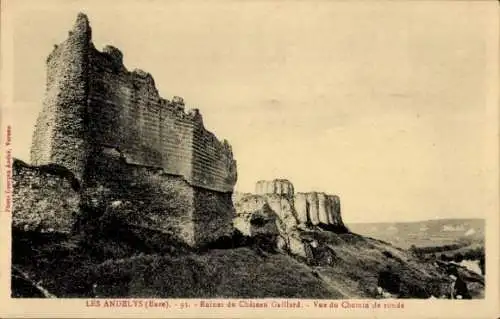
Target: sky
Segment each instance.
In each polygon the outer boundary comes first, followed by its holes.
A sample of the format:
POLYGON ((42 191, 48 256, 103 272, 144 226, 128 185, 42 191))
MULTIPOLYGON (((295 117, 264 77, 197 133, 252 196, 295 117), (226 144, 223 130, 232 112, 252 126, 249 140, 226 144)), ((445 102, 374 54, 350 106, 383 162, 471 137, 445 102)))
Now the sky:
POLYGON ((13 134, 14 156, 28 161, 33 125, 41 108, 45 86, 45 59, 54 46, 65 39, 79 12, 87 13, 93 32, 93 42, 99 50, 108 44, 118 47, 124 54, 124 63, 129 70, 139 68, 151 73, 162 97, 183 96, 188 108, 200 108, 207 129, 230 141, 238 167, 237 191, 252 192, 258 179, 288 178, 298 191, 320 191, 340 195, 345 222, 404 221, 443 218, 482 218, 493 212, 498 188, 491 176, 497 176, 497 100, 491 99, 497 83, 498 33, 496 1, 399 1, 210 1, 120 1, 120 6, 112 6, 112 1, 20 1, 6 3, 12 37, 2 39, 12 44, 11 99, 6 112, 13 134))

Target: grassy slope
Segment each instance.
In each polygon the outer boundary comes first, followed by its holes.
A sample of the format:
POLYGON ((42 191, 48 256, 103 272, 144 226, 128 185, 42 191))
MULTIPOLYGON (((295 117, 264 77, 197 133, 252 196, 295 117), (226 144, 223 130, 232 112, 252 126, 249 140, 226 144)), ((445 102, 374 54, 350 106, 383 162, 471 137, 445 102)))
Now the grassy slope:
POLYGON ((100 250, 104 251, 102 243, 94 243, 91 254, 76 241, 61 240, 56 244, 50 240, 37 240, 35 244, 14 246, 14 263, 53 294, 68 297, 81 297, 92 296, 92 284, 97 283, 97 296, 102 297, 158 297, 162 298, 191 297, 212 297, 258 298, 267 297, 311 298, 373 298, 375 292, 378 272, 389 264, 400 274, 403 284, 403 297, 428 297, 430 293, 437 295, 447 286, 447 280, 443 272, 431 263, 424 263, 405 251, 385 243, 353 234, 334 234, 330 232, 318 232, 303 235, 315 238, 329 247, 335 256, 333 265, 310 266, 298 259, 282 253, 263 252, 258 249, 247 247, 227 249, 212 249, 204 252, 184 251, 158 254, 137 252, 110 259, 94 257, 100 255, 100 250))
POLYGON ((436 296, 440 295, 442 288, 448 286, 448 280, 443 271, 431 263, 422 261, 406 251, 381 241, 353 234, 334 234, 326 233, 321 233, 320 241, 327 242, 336 255, 335 264, 331 267, 318 267, 319 273, 330 280, 328 281, 352 298, 365 297, 374 297, 377 285, 378 273, 389 265, 396 272, 400 275, 402 282, 402 298, 417 297, 422 298, 429 297, 431 293, 436 296))
MULTIPOLYGON (((13 250, 13 264, 28 274, 30 278, 57 296, 74 297, 93 297, 92 284, 97 283, 97 294, 101 297, 160 297, 165 298, 188 297, 287 297, 342 298, 342 294, 326 285, 313 274, 311 268, 284 254, 263 252, 258 249, 247 247, 228 249, 212 249, 204 252, 182 251, 161 254, 137 253, 119 258, 105 259, 97 257, 103 251, 107 251, 116 244, 106 246, 96 241, 94 246, 86 247, 67 239, 55 238, 35 238, 21 239, 22 234, 17 233, 13 250)), ((23 291, 14 291, 15 296, 23 295, 23 291)))
POLYGON ((272 297, 281 297, 298 298, 302 297, 319 298, 343 298, 342 294, 330 287, 325 286, 322 281, 315 277, 308 267, 287 256, 280 254, 259 254, 248 248, 238 248, 226 250, 212 250, 203 254, 192 254, 175 257, 152 255, 143 256, 117 261, 106 262, 93 269, 94 278, 100 285, 99 293, 108 297, 116 296, 125 291, 127 295, 136 297, 185 298, 208 297, 212 298, 235 297, 257 298, 272 297), (121 278, 130 278, 130 280, 124 280, 122 290, 116 291, 117 287, 110 289, 113 282, 107 283, 100 281, 105 273, 111 273, 121 278))

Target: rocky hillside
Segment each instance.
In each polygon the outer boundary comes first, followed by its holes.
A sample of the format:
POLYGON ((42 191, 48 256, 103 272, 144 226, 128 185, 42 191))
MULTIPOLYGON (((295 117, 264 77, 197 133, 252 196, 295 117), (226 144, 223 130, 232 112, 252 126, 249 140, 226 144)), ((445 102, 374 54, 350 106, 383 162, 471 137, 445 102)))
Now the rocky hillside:
MULTIPOLYGON (((368 238, 349 232, 342 222, 339 202, 321 199, 332 195, 311 196, 311 205, 303 205, 298 208, 290 186, 280 186, 280 193, 247 194, 237 197, 233 233, 209 244, 195 248, 144 224, 131 222, 129 216, 142 216, 144 208, 155 204, 157 197, 143 195, 140 205, 133 201, 116 205, 116 197, 89 193, 80 201, 73 201, 74 194, 80 191, 72 176, 60 167, 31 167, 17 163, 16 190, 16 204, 12 227, 12 297, 148 297, 165 298, 188 297, 227 297, 240 298, 279 297, 336 299, 341 298, 376 298, 381 274, 389 272, 401 280, 397 294, 401 298, 425 298, 442 296, 449 288, 448 272, 453 268, 458 270, 474 298, 481 298, 484 288, 483 277, 460 266, 440 261, 423 259, 416 254, 375 239, 368 238), (53 221, 65 226, 51 228, 53 221), (46 204, 43 198, 53 198, 46 204), (62 196, 52 196, 55 191, 62 196)), ((176 208, 177 196, 162 197, 162 201, 173 201, 162 206, 176 208)))
MULTIPOLYGON (((146 242, 137 238, 131 241, 132 234, 123 231, 119 234, 111 235, 90 241, 83 237, 74 237, 14 231, 13 264, 16 270, 12 281, 14 297, 41 297, 40 288, 57 297, 146 297, 165 298, 188 297, 227 297, 240 298, 279 297, 336 299, 341 298, 376 298, 377 280, 380 273, 388 266, 401 277, 400 298, 426 298, 444 295, 449 288, 446 266, 437 263, 423 262, 408 252, 379 241, 365 238, 352 233, 338 234, 330 232, 301 232, 303 238, 319 242, 310 259, 272 250, 258 242, 236 235, 231 241, 219 243, 219 247, 212 247, 196 251, 174 245, 167 247, 161 252, 154 252, 146 242)), ((466 280, 474 298, 481 298, 484 285, 483 278, 459 267, 459 271, 466 280)))
POLYGON ((331 210, 322 208, 322 212, 333 211, 337 219, 332 219, 330 223, 313 222, 300 216, 309 215, 313 212, 319 212, 318 205, 314 211, 311 207, 305 208, 299 199, 303 193, 293 195, 293 186, 284 187, 283 180, 276 180, 271 182, 259 181, 256 187, 258 194, 238 194, 235 198, 236 217, 233 225, 245 235, 265 241, 267 245, 304 262, 310 266, 318 277, 328 284, 335 286, 347 298, 372 297, 377 286, 379 275, 389 267, 391 272, 400 276, 403 282, 399 297, 427 298, 431 295, 441 297, 448 288, 448 274, 456 269, 461 273, 461 277, 471 280, 469 289, 474 290, 474 296, 481 297, 484 286, 483 277, 457 264, 433 258, 412 250, 408 251, 379 240, 354 234, 344 226, 341 216, 339 199, 333 195, 313 196, 317 198, 323 198, 323 205, 330 203, 325 198, 335 198, 331 210))
MULTIPOLYGON (((293 200, 275 194, 242 196, 236 205, 235 230, 233 234, 203 247, 193 248, 169 238, 160 238, 162 234, 152 229, 135 227, 122 218, 120 209, 110 210, 105 214, 94 214, 88 210, 86 216, 80 216, 78 225, 66 234, 22 227, 17 222, 13 227, 13 262, 12 297, 139 297, 171 298, 184 297, 222 297, 245 298, 275 297, 336 299, 345 298, 378 298, 377 288, 381 274, 389 272, 400 279, 397 296, 401 298, 424 298, 445 296, 450 286, 448 273, 455 268, 467 284, 473 298, 483 298, 484 278, 460 266, 438 260, 424 260, 414 253, 379 240, 369 238, 349 232, 347 228, 337 229, 301 222, 297 217, 293 200)), ((141 208, 130 206, 127 211, 141 208)))

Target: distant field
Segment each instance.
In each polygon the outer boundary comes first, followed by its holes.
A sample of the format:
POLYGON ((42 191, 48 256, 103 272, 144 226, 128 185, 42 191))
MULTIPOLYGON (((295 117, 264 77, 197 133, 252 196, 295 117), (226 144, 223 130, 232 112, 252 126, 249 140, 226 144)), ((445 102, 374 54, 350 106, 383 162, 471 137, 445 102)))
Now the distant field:
POLYGON ((418 247, 438 246, 449 245, 463 242, 480 244, 484 242, 484 233, 485 223, 484 219, 439 219, 414 222, 378 223, 352 223, 348 224, 349 229, 355 233, 385 241, 402 248, 407 249, 414 245, 418 247))

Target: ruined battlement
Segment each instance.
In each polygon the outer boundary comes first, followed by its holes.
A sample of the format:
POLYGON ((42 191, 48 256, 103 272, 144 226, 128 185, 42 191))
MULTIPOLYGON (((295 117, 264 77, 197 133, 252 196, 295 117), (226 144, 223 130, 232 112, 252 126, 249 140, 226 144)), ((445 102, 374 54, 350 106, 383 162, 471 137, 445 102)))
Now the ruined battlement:
POLYGON ((315 225, 321 224, 330 225, 343 226, 343 223, 341 215, 340 196, 327 194, 323 192, 300 192, 295 194, 295 206, 298 213, 298 217, 301 222, 306 222, 315 225))
POLYGON ((275 179, 273 180, 261 180, 256 183, 255 192, 257 194, 274 194, 286 196, 293 197, 294 193, 294 189, 293 185, 289 180, 285 179, 275 179))
MULTIPOLYGON (((280 207, 282 206, 281 199, 292 200, 291 206, 293 206, 296 213, 297 222, 301 224, 315 225, 329 225, 343 228, 344 226, 341 216, 340 198, 336 195, 327 194, 323 192, 295 192, 292 182, 286 179, 275 179, 271 180, 261 180, 256 183, 255 190, 255 194, 267 197, 279 195, 280 201, 275 210, 280 211, 280 207)), ((272 199, 269 203, 273 204, 272 199)))
POLYGON ((170 100, 161 97, 151 74, 137 69, 129 72, 123 63, 123 53, 117 48, 107 45, 101 51, 97 50, 92 42, 92 31, 87 17, 80 13, 66 40, 55 46, 47 59, 47 86, 43 109, 36 123, 30 160, 36 165, 55 163, 68 167, 80 180, 86 176, 88 157, 100 157, 104 148, 116 149, 128 163, 140 166, 160 168, 166 173, 182 177, 193 186, 220 192, 232 192, 237 179, 236 166, 231 147, 226 140, 220 140, 204 126, 202 115, 198 109, 186 110, 183 98, 175 96, 170 100))

